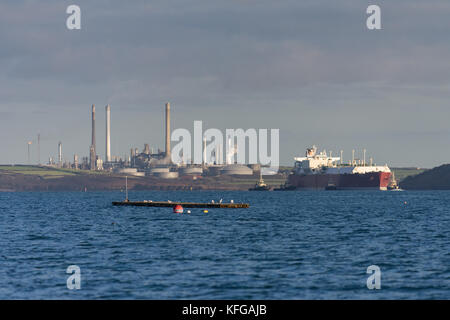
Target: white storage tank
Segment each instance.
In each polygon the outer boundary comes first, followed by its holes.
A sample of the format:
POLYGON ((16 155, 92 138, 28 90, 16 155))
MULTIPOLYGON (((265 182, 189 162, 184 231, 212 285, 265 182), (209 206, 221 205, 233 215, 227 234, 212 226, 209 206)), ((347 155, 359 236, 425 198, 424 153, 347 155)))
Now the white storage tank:
POLYGON ((232 164, 226 166, 221 170, 221 174, 224 175, 253 175, 253 170, 251 169, 247 166, 240 164, 232 164))
POLYGON ((137 173, 137 169, 135 168, 116 168, 115 170, 114 168, 114 173, 121 174, 133 174, 137 173))
POLYGON ((181 176, 186 175, 202 175, 203 173, 203 169, 200 167, 184 167, 179 169, 179 173, 181 176))
POLYGON ((167 171, 169 172, 158 172, 154 173, 154 176, 164 179, 175 179, 179 177, 179 176, 178 172, 171 172, 167 171))
POLYGON ((156 175, 160 173, 166 173, 170 172, 170 168, 166 167, 153 167, 155 168, 150 168, 147 172, 148 175, 156 175))

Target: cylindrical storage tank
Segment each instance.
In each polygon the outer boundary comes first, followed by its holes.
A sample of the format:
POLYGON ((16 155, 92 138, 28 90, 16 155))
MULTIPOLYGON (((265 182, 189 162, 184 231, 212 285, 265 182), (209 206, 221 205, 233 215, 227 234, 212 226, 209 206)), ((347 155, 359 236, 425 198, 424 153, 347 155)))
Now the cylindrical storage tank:
POLYGON ((116 168, 115 170, 114 168, 114 173, 121 174, 128 174, 133 175, 137 173, 137 169, 135 168, 116 168))
POLYGON ((221 171, 223 167, 224 166, 209 166, 208 169, 208 175, 215 176, 216 176, 220 175, 221 171))
POLYGON ((179 173, 181 175, 202 175, 203 171, 204 170, 200 167, 187 167, 183 168, 180 168, 179 173))
POLYGON ((249 167, 250 168, 254 171, 252 172, 259 172, 261 169, 261 165, 259 164, 250 164, 249 167))
POLYGON ((155 175, 159 173, 168 173, 170 170, 170 168, 166 167, 157 167, 153 168, 150 168, 147 172, 148 175, 155 175))
POLYGON ((174 179, 179 177, 179 176, 178 172, 158 172, 153 175, 155 176, 164 179, 174 179))
POLYGON ((233 165, 228 165, 224 167, 221 171, 221 174, 224 175, 253 175, 253 170, 248 167, 244 165, 238 164, 231 164, 233 165))
POLYGON ((145 172, 137 172, 133 174, 131 174, 131 175, 139 177, 145 177, 145 172))

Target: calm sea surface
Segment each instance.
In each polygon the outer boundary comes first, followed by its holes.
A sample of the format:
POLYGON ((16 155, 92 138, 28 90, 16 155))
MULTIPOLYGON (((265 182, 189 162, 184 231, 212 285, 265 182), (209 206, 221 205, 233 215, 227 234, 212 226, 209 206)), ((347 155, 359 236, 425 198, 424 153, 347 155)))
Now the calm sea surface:
POLYGON ((170 208, 112 207, 111 201, 123 199, 123 192, 0 193, 0 299, 7 299, 419 299, 450 299, 450 192, 350 192, 330 191, 326 192, 130 192, 130 199, 177 200, 202 202, 222 199, 251 203, 251 209, 211 209, 206 214, 200 209, 191 209, 191 214, 174 214, 170 208), (69 290, 66 285, 68 265, 78 265, 81 270, 81 290, 69 290), (367 268, 372 264, 381 268, 381 290, 367 290, 367 268))

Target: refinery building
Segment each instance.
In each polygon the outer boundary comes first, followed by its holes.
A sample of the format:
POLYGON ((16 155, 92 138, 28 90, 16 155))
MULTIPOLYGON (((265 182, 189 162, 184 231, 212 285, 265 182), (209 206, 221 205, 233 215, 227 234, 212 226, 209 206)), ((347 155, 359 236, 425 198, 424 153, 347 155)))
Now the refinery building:
MULTIPOLYGON (((165 114, 164 124, 165 146, 164 151, 158 149, 156 152, 146 143, 141 151, 137 148, 130 148, 129 156, 124 158, 111 155, 111 105, 106 105, 105 110, 106 124, 105 129, 106 133, 105 148, 105 157, 103 160, 98 154, 98 149, 96 143, 96 110, 95 105, 92 105, 91 112, 91 142, 89 146, 89 156, 79 159, 78 155, 73 155, 73 162, 63 162, 62 147, 62 142, 58 143, 58 156, 57 163, 50 157, 48 165, 57 167, 97 171, 106 171, 117 174, 121 174, 131 176, 152 176, 164 179, 173 179, 184 176, 200 177, 204 175, 215 176, 223 175, 236 176, 251 176, 260 171, 260 165, 245 165, 232 163, 232 155, 225 155, 226 160, 224 165, 222 160, 206 163, 206 141, 204 141, 202 150, 203 158, 202 164, 173 163, 171 155, 171 108, 170 103, 166 103, 164 108, 165 114)), ((215 158, 218 159, 223 157, 220 151, 216 149, 215 158)))

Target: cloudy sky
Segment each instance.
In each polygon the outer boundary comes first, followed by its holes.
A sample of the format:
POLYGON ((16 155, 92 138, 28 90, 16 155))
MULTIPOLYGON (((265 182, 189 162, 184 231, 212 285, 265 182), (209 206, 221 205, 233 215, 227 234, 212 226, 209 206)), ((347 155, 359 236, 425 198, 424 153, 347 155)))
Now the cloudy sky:
POLYGON ((143 148, 144 143, 163 148, 163 107, 166 100, 172 104, 172 128, 192 128, 194 120, 203 120, 205 128, 280 128, 280 163, 291 164, 294 156, 303 154, 306 147, 315 143, 320 149, 344 150, 344 160, 349 160, 352 148, 359 152, 363 149, 381 165, 430 167, 450 162, 450 40, 450 0, 399 0, 393 1, 325 0, 149 0, 121 1, 51 0, 41 1, 1 0, 0 8, 0 163, 27 163, 27 141, 32 140, 32 161, 37 162, 37 133, 41 134, 41 161, 56 156, 58 142, 62 140, 64 158, 71 161, 74 154, 88 156, 90 140, 90 105, 97 105, 97 150, 104 158, 104 106, 109 103, 112 109, 112 153, 121 156, 128 154, 131 147, 143 148), (381 6, 382 30, 371 31, 366 28, 366 8, 370 3, 381 6), (66 7, 74 3, 81 7, 81 30, 73 31, 66 28, 66 7))

